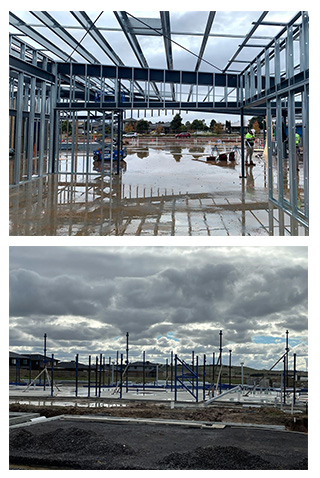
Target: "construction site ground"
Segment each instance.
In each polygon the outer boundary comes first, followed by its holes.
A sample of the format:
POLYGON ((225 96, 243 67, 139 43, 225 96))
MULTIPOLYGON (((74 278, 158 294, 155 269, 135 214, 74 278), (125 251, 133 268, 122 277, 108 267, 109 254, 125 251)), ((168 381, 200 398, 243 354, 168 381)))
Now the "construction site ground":
POLYGON ((306 470, 308 466, 308 454, 307 415, 303 413, 293 414, 274 408, 260 407, 230 407, 226 406, 192 407, 171 408, 169 404, 128 403, 124 406, 111 406, 107 408, 88 408, 61 406, 38 406, 15 403, 10 405, 10 412, 36 413, 45 418, 36 420, 29 426, 10 427, 10 468, 32 467, 66 469, 155 469, 159 470, 200 469, 252 470, 277 469, 289 470, 294 469, 306 470))

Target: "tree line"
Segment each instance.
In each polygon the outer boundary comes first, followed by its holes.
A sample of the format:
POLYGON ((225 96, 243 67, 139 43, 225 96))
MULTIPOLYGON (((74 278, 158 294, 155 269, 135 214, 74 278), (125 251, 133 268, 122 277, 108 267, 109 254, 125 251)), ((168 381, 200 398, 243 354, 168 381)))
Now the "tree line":
MULTIPOLYGON (((211 132, 214 134, 231 133, 231 122, 227 120, 224 124, 213 119, 211 119, 209 127, 204 120, 195 119, 191 122, 187 121, 183 124, 181 114, 176 114, 170 123, 169 133, 170 132, 174 134, 184 132, 194 132, 198 131, 205 132, 211 132)), ((135 132, 142 134, 149 133, 151 122, 143 119, 135 121, 133 120, 125 123, 124 128, 124 133, 135 132)), ((265 128, 265 122, 263 117, 259 116, 255 116, 250 119, 248 126, 249 129, 254 129, 258 133, 265 128)), ((67 124, 67 120, 62 123, 62 133, 72 134, 72 127, 71 123, 67 124)), ((164 122, 158 122, 155 128, 155 133, 158 134, 164 133, 164 122)), ((110 126, 105 123, 105 131, 107 134, 111 132, 110 126)))
MULTIPOLYGON (((202 131, 203 132, 211 132, 215 134, 227 133, 231 133, 231 122, 227 120, 224 124, 213 119, 210 122, 209 127, 204 120, 194 119, 191 123, 190 121, 182 122, 182 118, 180 114, 176 114, 170 123, 170 132, 174 133, 202 131)), ((146 120, 142 119, 135 122, 134 121, 126 123, 124 130, 126 132, 148 133, 152 123, 146 120)), ((264 127, 264 118, 260 116, 255 116, 250 119, 248 126, 249 129, 255 129, 256 133, 259 133, 264 127)), ((156 124, 155 132, 159 134, 164 132, 163 121, 156 124)))

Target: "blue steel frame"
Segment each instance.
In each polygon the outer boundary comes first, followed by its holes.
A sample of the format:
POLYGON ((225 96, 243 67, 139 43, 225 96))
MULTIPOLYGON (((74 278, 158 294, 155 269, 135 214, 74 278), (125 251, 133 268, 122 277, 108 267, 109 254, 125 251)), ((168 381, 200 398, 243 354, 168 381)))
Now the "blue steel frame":
POLYGON ((198 355, 196 358, 196 368, 195 372, 183 359, 181 359, 175 354, 175 381, 174 400, 177 401, 178 383, 193 396, 198 403, 198 390, 199 386, 198 381, 198 355), (178 363, 180 363, 182 368, 181 375, 178 375, 178 363), (195 394, 192 389, 193 381, 194 379, 196 383, 195 388, 195 394), (184 380, 187 380, 191 389, 184 384, 184 380))

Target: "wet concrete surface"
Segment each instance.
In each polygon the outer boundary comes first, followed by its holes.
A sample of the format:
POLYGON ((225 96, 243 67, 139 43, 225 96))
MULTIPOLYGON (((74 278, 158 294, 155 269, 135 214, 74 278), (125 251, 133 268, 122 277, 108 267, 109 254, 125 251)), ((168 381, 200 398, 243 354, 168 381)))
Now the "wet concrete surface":
POLYGON ((76 167, 77 174, 71 173, 72 161, 70 152, 66 151, 59 163, 59 173, 32 180, 10 188, 10 235, 85 235, 192 236, 230 236, 306 235, 305 229, 291 221, 289 217, 268 202, 267 169, 263 159, 255 157, 256 167, 246 167, 246 178, 240 178, 239 156, 235 161, 206 161, 212 150, 212 144, 197 141, 181 143, 143 142, 134 140, 127 146, 128 154, 121 166, 120 175, 110 174, 110 164, 105 164, 103 173, 100 164, 83 153, 77 156, 76 167))
POLYGON ((236 427, 214 428, 197 428, 184 426, 170 425, 124 423, 118 424, 93 421, 74 421, 66 419, 44 422, 27 427, 10 430, 10 464, 70 469, 150 469, 166 470, 171 469, 252 469, 256 470, 269 469, 307 469, 307 434, 236 427))

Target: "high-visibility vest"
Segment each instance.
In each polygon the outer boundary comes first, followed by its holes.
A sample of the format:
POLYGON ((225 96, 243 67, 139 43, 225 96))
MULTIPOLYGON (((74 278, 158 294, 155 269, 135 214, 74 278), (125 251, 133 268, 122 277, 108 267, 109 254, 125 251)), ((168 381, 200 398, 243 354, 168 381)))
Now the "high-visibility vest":
POLYGON ((300 137, 298 133, 296 133, 295 136, 296 141, 296 145, 298 145, 300 141, 300 137))
POLYGON ((254 144, 255 136, 249 132, 245 135, 245 138, 252 147, 254 144))

